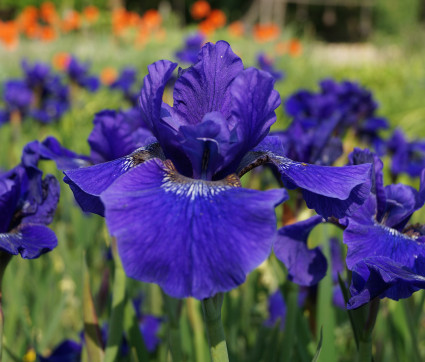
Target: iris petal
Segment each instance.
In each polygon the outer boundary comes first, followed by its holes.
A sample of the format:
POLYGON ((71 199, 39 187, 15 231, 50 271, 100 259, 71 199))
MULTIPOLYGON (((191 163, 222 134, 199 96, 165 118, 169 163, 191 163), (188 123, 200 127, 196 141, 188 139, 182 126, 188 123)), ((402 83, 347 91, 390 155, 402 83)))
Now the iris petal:
POLYGON ((242 160, 238 169, 238 174, 240 177, 251 169, 261 164, 270 163, 274 165, 278 170, 286 187, 291 188, 301 188, 305 200, 308 207, 316 210, 316 212, 326 218, 332 216, 339 218, 351 213, 362 204, 370 192, 371 184, 371 165, 367 164, 339 167, 321 166, 297 162, 293 161, 288 158, 278 154, 278 143, 274 137, 272 143, 267 136, 262 143, 253 151, 246 154, 242 160))
POLYGON ((84 211, 89 212, 93 212, 102 216, 104 211, 99 196, 105 190, 119 177, 125 173, 130 169, 152 158, 156 157, 163 158, 162 150, 159 145, 155 143, 138 149, 129 155, 112 161, 103 163, 88 167, 68 170, 64 172, 65 176, 64 181, 69 184, 77 201, 84 211))
POLYGON ((382 256, 390 258, 396 262, 400 263, 409 268, 413 267, 416 259, 420 256, 425 256, 425 242, 423 237, 410 237, 386 226, 377 223, 374 219, 374 215, 376 211, 376 199, 372 194, 356 213, 350 216, 348 226, 344 232, 344 242, 348 247, 348 251, 346 260, 347 266, 351 271, 357 263, 368 257, 375 256, 382 256))
POLYGON ((156 159, 147 162, 133 169, 121 177, 101 195, 106 211, 106 221, 111 234, 117 238, 118 248, 125 271, 131 277, 142 281, 158 283, 168 295, 180 298, 191 296, 200 299, 211 297, 217 293, 230 290, 243 282, 247 273, 260 264, 269 254, 276 232, 276 221, 274 207, 286 199, 288 194, 283 190, 272 190, 264 192, 233 187, 239 184, 237 176, 230 176, 223 181, 209 182, 190 179, 180 175, 171 166, 169 162, 164 163, 156 159))
POLYGON ((4 233, 0 234, 0 249, 4 250, 9 253, 14 255, 21 254, 22 258, 29 259, 37 258, 42 254, 52 250, 57 246, 57 239, 53 231, 44 225, 28 224, 22 224, 13 231, 9 233, 4 233))
POLYGON ((323 221, 322 216, 316 216, 309 219, 291 225, 285 226, 279 230, 274 246, 274 251, 278 259, 284 263, 288 270, 288 278, 295 283, 305 286, 311 286, 316 284, 325 276, 327 268, 327 261, 323 254, 319 248, 309 249, 307 245, 307 239, 312 229, 323 221))
POLYGON ((377 297, 389 297, 395 300, 408 297, 414 292, 425 287, 425 264, 423 258, 418 258, 412 268, 407 268, 404 264, 396 262, 386 257, 373 257, 365 259, 357 265, 353 272, 353 282, 350 288, 352 296, 347 305, 347 309, 355 309, 367 303, 377 297))
POLYGON ((241 59, 234 53, 227 42, 223 41, 219 41, 215 44, 207 43, 201 50, 198 56, 198 62, 193 66, 189 68, 180 76, 176 82, 174 90, 174 110, 179 113, 190 124, 195 124, 200 123, 205 114, 215 111, 221 112, 226 119, 230 119, 232 103, 231 102, 230 86, 235 78, 243 69, 243 65, 241 59))

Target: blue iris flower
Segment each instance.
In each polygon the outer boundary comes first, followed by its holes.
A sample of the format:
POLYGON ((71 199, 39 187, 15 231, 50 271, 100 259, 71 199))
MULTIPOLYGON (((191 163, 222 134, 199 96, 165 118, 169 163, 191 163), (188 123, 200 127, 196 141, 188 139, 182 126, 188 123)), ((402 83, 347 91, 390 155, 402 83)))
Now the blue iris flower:
POLYGON ((375 115, 377 104, 373 98, 372 93, 353 82, 346 81, 338 83, 330 79, 320 82, 320 91, 316 93, 305 90, 298 91, 289 97, 285 103, 285 111, 293 120, 287 130, 277 133, 276 136, 280 137, 286 146, 288 157, 298 161, 326 165, 331 165, 343 154, 342 138, 349 129, 354 129, 358 138, 363 142, 374 146, 376 151, 383 153, 385 149, 385 143, 379 135, 381 130, 389 127, 386 120, 375 115))
POLYGON ((18 79, 13 79, 6 81, 3 87, 3 100, 5 104, 5 108, 1 110, 0 119, 0 125, 9 121, 15 112, 20 118, 21 119, 27 115, 30 109, 30 107, 34 99, 34 95, 32 91, 28 86, 25 81, 18 79))
POLYGON ((275 81, 279 81, 284 79, 285 75, 283 71, 280 71, 276 69, 275 68, 274 60, 270 58, 264 53, 259 53, 257 56, 257 62, 258 68, 271 74, 275 81))
POLYGON ((48 175, 42 178, 42 171, 37 167, 38 159, 26 146, 23 153, 21 164, 11 170, 0 173, 0 212, 2 216, 0 222, 0 250, 12 255, 20 254, 23 258, 30 259, 37 258, 42 254, 55 248, 57 244, 57 239, 53 231, 46 226, 51 223, 59 198, 60 189, 58 182, 54 176, 48 175))
POLYGON ((129 67, 123 69, 118 77, 109 87, 116 90, 121 90, 125 98, 133 107, 137 106, 138 99, 138 95, 133 89, 137 80, 137 74, 136 69, 129 67))
POLYGON ((68 76, 73 82, 81 87, 86 89, 91 92, 97 91, 100 85, 100 80, 95 76, 89 74, 89 70, 90 66, 88 63, 84 63, 78 60, 75 56, 71 56, 69 63, 66 70, 68 76))
POLYGON ((419 191, 408 185, 399 184, 383 185, 382 162, 377 156, 367 151, 355 150, 351 156, 351 163, 374 162, 374 172, 372 192, 363 205, 354 213, 341 222, 347 226, 344 232, 344 242, 348 248, 346 262, 349 269, 353 271, 353 277, 350 289, 352 297, 348 304, 348 308, 353 309, 361 306, 376 297, 386 297, 396 300, 409 297, 412 293, 425 286, 425 228, 421 225, 407 225, 413 213, 421 208, 425 202, 425 169, 421 174, 421 181, 419 191))
POLYGON ((176 52, 175 55, 178 61, 189 64, 195 64, 198 59, 198 54, 203 45, 205 41, 205 36, 200 33, 196 33, 190 35, 186 37, 184 47, 176 52))
POLYGON ((387 142, 387 148, 392 157, 391 171, 394 177, 395 177, 402 173, 405 173, 412 177, 419 177, 422 171, 425 167, 425 140, 418 140, 408 141, 403 133, 400 129, 396 129, 391 137, 387 142))
POLYGON ((279 139, 267 136, 270 128, 276 119, 275 110, 280 104, 280 98, 274 87, 274 79, 267 73, 254 68, 244 69, 241 59, 233 53, 228 43, 220 41, 215 44, 208 43, 200 50, 197 64, 180 72, 174 88, 174 103, 172 107, 162 101, 164 89, 177 64, 164 59, 148 66, 149 73, 144 80, 140 98, 141 117, 154 137, 151 142, 122 157, 92 166, 66 170, 65 178, 84 211, 92 211, 102 205, 109 230, 117 239, 118 249, 127 275, 141 281, 158 283, 168 295, 180 298, 191 296, 202 299, 234 288, 243 282, 247 274, 267 258, 276 235, 276 219, 274 208, 289 197, 284 189, 261 191, 241 188, 240 177, 253 168, 267 162, 281 172, 283 182, 287 188, 300 188, 308 207, 313 208, 324 217, 343 217, 361 204, 370 192, 370 164, 335 168, 295 162, 286 157, 279 139))

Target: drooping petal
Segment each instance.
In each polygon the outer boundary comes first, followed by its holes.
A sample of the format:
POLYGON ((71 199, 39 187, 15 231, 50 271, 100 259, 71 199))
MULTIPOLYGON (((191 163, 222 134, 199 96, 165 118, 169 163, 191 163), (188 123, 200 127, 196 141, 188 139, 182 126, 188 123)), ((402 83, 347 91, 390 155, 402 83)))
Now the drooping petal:
POLYGON ((31 149, 27 146, 31 144, 28 144, 24 149, 22 158, 24 164, 30 162, 24 158, 28 157, 35 157, 30 155, 33 153, 36 155, 36 162, 40 159, 48 160, 52 160, 56 162, 57 167, 61 170, 66 169, 70 169, 90 166, 91 162, 88 156, 80 155, 64 147, 60 144, 58 140, 53 137, 48 137, 42 142, 34 141, 32 144, 36 144, 36 148, 34 145, 31 149))
POLYGON ((309 249, 307 243, 307 239, 312 229, 323 221, 322 216, 315 216, 311 218, 291 225, 282 227, 279 231, 274 246, 274 251, 277 258, 283 262, 287 268, 289 273, 288 278, 295 283, 305 286, 311 286, 316 284, 325 276, 327 268, 327 262, 320 248, 309 249))
POLYGON ((77 200, 83 211, 96 213, 103 216, 103 208, 99 196, 106 189, 119 177, 132 168, 152 158, 158 157, 163 158, 162 150, 158 144, 153 144, 140 148, 129 155, 112 161, 103 163, 88 167, 64 171, 65 176, 64 181, 69 184, 77 200))
POLYGON ((30 224, 22 224, 12 231, 8 233, 0 233, 0 249, 14 255, 21 254, 22 258, 31 259, 39 257, 40 255, 52 250, 57 246, 57 239, 53 231, 44 225, 30 224))
POLYGON ((176 82, 174 90, 174 109, 178 113, 190 124, 196 124, 202 121, 205 114, 216 111, 221 112, 226 119, 229 119, 231 114, 231 85, 236 76, 243 70, 243 65, 241 59, 234 53, 227 42, 219 40, 216 44, 208 43, 202 48, 199 54, 197 63, 193 66, 189 68, 180 76, 176 82))
POLYGON ((224 180, 215 182, 189 179, 178 174, 169 162, 163 163, 156 159, 147 162, 133 169, 121 177, 101 195, 106 211, 106 221, 111 234, 117 238, 118 249, 125 270, 128 276, 142 281, 156 283, 162 287, 167 294, 180 298, 191 296, 202 299, 234 288, 243 282, 247 273, 260 264, 269 254, 276 232, 276 222, 274 207, 286 199, 288 194, 283 190, 273 190, 262 192, 235 187, 239 182, 236 176, 230 176, 224 180))
POLYGON ((374 216, 376 208, 376 200, 372 194, 367 201, 349 218, 348 227, 345 229, 343 239, 348 248, 346 261, 347 267, 351 270, 365 258, 375 256, 382 256, 387 257, 409 268, 412 268, 416 259, 420 256, 425 256, 425 237, 415 236, 410 237, 384 225, 378 223, 374 220, 374 216))
POLYGON ((308 207, 316 210, 316 212, 326 218, 332 216, 337 218, 341 218, 348 214, 352 213, 358 206, 362 204, 370 192, 371 182, 371 164, 365 164, 354 166, 333 167, 327 166, 321 166, 297 162, 291 160, 283 156, 274 153, 275 149, 270 151, 262 147, 268 144, 263 142, 260 146, 245 155, 237 169, 238 175, 241 176, 256 166, 267 163, 273 164, 278 170, 286 187, 291 188, 301 188, 304 198, 308 207))
POLYGON ((402 298, 406 298, 419 289, 425 289, 425 263, 423 257, 417 259, 413 267, 409 268, 403 264, 386 257, 373 257, 364 259, 361 263, 359 263, 353 271, 353 279, 350 291, 352 296, 347 305, 347 309, 355 309, 367 303, 377 297, 390 297, 391 299, 398 300, 402 298), (361 270, 360 274, 357 270, 361 270))

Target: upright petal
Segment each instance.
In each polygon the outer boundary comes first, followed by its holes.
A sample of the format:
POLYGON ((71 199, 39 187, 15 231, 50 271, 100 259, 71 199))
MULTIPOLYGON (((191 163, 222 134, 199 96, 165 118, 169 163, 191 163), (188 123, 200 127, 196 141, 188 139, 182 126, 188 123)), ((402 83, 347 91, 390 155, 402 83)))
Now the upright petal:
POLYGON ((160 60, 148 66, 148 75, 144 77, 143 85, 141 90, 140 103, 143 119, 156 137, 157 135, 155 124, 160 121, 160 115, 161 111, 163 94, 166 84, 171 77, 173 72, 177 65, 178 64, 167 60, 160 60))
POLYGON ((106 211, 106 221, 111 234, 117 238, 118 249, 125 270, 128 276, 142 281, 156 283, 162 287, 167 294, 180 298, 191 296, 200 299, 211 297, 217 293, 227 291, 241 284, 245 279, 246 274, 260 264, 269 255, 276 231, 275 206, 288 197, 283 190, 274 190, 263 192, 238 188, 239 179, 234 175, 217 182, 190 179, 178 174, 168 160, 165 164, 158 160, 151 160, 133 169, 121 177, 101 195, 106 211))
POLYGON ((323 221, 322 216, 316 216, 309 219, 290 225, 282 227, 279 231, 274 246, 274 250, 276 257, 284 263, 288 270, 288 278, 295 283, 305 286, 311 286, 316 284, 325 276, 327 268, 327 262, 320 248, 309 249, 307 243, 307 238, 314 227, 323 221))
POLYGON ((231 93, 230 86, 235 78, 243 69, 243 65, 241 59, 234 53, 227 42, 219 40, 216 44, 208 43, 202 48, 199 54, 197 63, 193 66, 189 68, 180 76, 176 82, 174 90, 174 104, 173 108, 190 124, 195 124, 200 123, 205 114, 216 111, 221 112, 226 119, 229 119, 231 114, 231 93))
POLYGON ((276 120, 275 110, 281 103, 280 97, 278 93, 274 88, 274 78, 267 73, 254 68, 248 68, 239 74, 235 79, 231 86, 232 106, 232 121, 237 130, 239 141, 241 144, 241 157, 247 152, 255 147, 265 138, 269 131, 271 126, 276 120))

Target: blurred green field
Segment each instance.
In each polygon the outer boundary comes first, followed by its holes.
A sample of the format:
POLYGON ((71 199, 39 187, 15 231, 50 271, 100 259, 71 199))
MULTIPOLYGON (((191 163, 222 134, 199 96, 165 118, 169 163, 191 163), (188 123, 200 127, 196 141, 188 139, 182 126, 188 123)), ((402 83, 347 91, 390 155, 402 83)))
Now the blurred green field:
MULTIPOLYGON (((5 348, 4 361, 20 361, 30 348, 44 355, 65 338, 78 339, 83 327, 82 305, 83 257, 84 253, 90 273, 91 286, 102 323, 110 313, 110 297, 99 292, 103 281, 108 280, 112 291, 113 262, 106 260, 107 246, 110 242, 103 218, 83 214, 77 206, 69 189, 62 184, 62 195, 52 228, 58 236, 59 244, 54 251, 32 261, 14 257, 6 271, 3 290, 5 321, 5 348)), ((400 127, 412 138, 425 137, 425 49, 421 47, 413 48, 398 44, 366 44, 354 46, 332 46, 306 40, 303 43, 303 54, 298 57, 281 56, 277 61, 277 67, 285 71, 286 79, 276 85, 283 101, 291 93, 301 88, 317 89, 318 81, 327 77, 357 81, 372 91, 380 106, 378 114, 388 119, 392 127, 400 127)), ((267 315, 267 294, 285 280, 284 272, 276 259, 272 258, 249 276, 246 283, 226 296, 223 313, 231 361, 261 361, 285 360, 308 361, 315 352, 319 333, 312 337, 308 323, 315 317, 304 313, 296 306, 296 287, 288 286, 286 291, 296 327, 293 340, 275 330, 267 330, 262 324, 267 315), (295 351, 290 360, 287 352, 293 345, 295 351)), ((115 42, 108 33, 99 32, 64 36, 60 40, 46 44, 23 41, 15 52, 0 51, 0 83, 11 77, 21 77, 20 59, 50 62, 54 54, 66 51, 92 63, 92 73, 99 74, 104 67, 111 66, 120 69, 128 65, 138 68, 140 81, 147 72, 147 65, 159 59, 174 59, 173 53, 182 45, 182 39, 191 29, 182 30, 169 28, 165 42, 149 42, 143 50, 115 42)), ((0 129, 0 168, 7 169, 19 162, 22 147, 29 141, 53 135, 65 146, 77 152, 88 154, 89 150, 86 140, 92 128, 93 115, 100 110, 125 108, 129 105, 116 93, 103 89, 95 94, 80 90, 73 95, 72 108, 59 123, 43 125, 27 119, 18 130, 7 124, 0 129)), ((425 320, 422 311, 425 294, 422 290, 401 303, 383 301, 375 333, 375 361, 419 361, 425 359, 425 345, 419 343, 425 336, 425 320)), ((355 346, 346 313, 331 306, 331 279, 328 275, 319 288, 316 332, 323 325, 324 340, 320 361, 350 361, 355 353, 355 346)), ((191 361, 208 361, 208 346, 203 330, 200 302, 190 299, 182 302, 181 334, 184 351, 191 361)), ((212 40, 226 39, 248 67, 255 64, 256 54, 261 50, 273 55, 273 44, 256 44, 250 39, 230 37, 226 31, 217 31, 212 40)), ((141 291, 145 291, 146 299, 142 309, 147 313, 163 316, 163 298, 158 287, 127 280, 129 294, 135 296, 141 291)), ((317 245, 328 235, 339 233, 330 227, 324 227, 314 234, 313 243, 317 245)), ((278 110, 278 121, 273 129, 283 129, 289 122, 281 106, 278 110)), ((151 360, 166 361, 169 352, 165 342, 151 360)), ((43 169, 62 178, 53 163, 44 163, 43 169)), ((274 181, 270 175, 261 181, 260 187, 270 187, 274 181)), ((166 341, 166 327, 161 330, 161 340, 166 341)))

